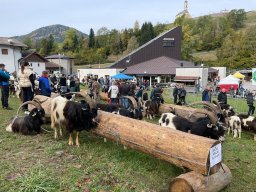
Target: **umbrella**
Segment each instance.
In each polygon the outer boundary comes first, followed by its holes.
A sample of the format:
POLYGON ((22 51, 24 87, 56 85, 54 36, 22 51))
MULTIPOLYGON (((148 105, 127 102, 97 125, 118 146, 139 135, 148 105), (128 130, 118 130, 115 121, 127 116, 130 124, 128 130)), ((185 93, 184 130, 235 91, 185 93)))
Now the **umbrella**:
POLYGON ((116 75, 111 77, 113 79, 133 79, 133 77, 120 73, 116 75))

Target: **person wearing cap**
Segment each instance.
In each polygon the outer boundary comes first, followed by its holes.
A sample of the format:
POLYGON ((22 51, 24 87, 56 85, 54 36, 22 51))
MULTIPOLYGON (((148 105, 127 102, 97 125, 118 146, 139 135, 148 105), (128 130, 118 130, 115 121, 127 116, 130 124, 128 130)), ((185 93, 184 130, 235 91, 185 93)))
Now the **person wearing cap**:
POLYGON ((247 100, 247 104, 249 108, 248 114, 249 116, 254 114, 255 109, 254 105, 254 101, 253 94, 252 92, 248 92, 246 99, 247 100))
POLYGON ((39 88, 41 92, 41 96, 42 95, 49 97, 51 96, 51 89, 50 82, 48 78, 48 71, 44 71, 43 70, 42 75, 39 79, 39 88))
POLYGON ((226 89, 224 88, 222 88, 220 93, 218 95, 218 102, 221 104, 227 104, 227 100, 226 89))

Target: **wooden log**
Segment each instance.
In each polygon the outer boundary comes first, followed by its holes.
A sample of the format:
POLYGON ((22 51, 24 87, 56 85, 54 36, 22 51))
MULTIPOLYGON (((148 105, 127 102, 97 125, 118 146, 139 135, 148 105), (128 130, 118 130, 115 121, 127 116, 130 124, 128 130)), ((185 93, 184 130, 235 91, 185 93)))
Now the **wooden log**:
POLYGON ((224 169, 220 169, 217 173, 213 174, 208 177, 200 174, 194 171, 183 174, 172 180, 169 186, 169 191, 172 192, 217 192, 222 190, 230 184, 232 179, 232 175, 230 170, 226 165, 222 164, 224 169))
POLYGON ((211 139, 202 137, 163 127, 154 124, 125 117, 105 112, 98 110, 98 116, 96 120, 98 122, 98 126, 95 130, 95 133, 105 138, 111 139, 131 148, 138 150, 181 167, 185 167, 205 175, 208 173, 209 165, 209 149, 220 142, 211 139))
POLYGON ((107 93, 101 92, 100 92, 99 96, 100 94, 100 99, 104 101, 108 101, 109 100, 108 95, 107 93))
POLYGON ((182 106, 171 104, 161 104, 159 108, 159 115, 161 115, 163 113, 168 113, 172 112, 178 116, 185 117, 183 118, 190 119, 196 119, 200 117, 205 117, 205 115, 206 115, 210 116, 215 117, 215 121, 212 123, 216 123, 218 119, 215 113, 211 111, 205 109, 201 109, 184 106, 182 106))

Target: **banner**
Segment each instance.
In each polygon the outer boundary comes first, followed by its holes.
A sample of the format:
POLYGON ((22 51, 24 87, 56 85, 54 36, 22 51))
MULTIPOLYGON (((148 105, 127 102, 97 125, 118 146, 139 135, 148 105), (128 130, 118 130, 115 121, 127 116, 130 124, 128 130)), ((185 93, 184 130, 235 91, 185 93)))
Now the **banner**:
POLYGON ((256 85, 256 68, 252 68, 252 85, 256 85))

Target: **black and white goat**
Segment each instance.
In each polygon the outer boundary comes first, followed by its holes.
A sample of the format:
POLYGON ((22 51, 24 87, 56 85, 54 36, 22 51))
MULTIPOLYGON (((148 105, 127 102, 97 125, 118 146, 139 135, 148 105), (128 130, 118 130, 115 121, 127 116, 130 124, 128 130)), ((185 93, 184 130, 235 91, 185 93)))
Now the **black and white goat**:
POLYGON ((185 118, 177 116, 171 113, 163 113, 160 119, 159 120, 159 125, 163 127, 168 127, 177 130, 185 132, 190 132, 191 134, 200 135, 198 136, 208 137, 216 140, 220 140, 223 141, 224 139, 224 135, 225 131, 223 127, 212 124, 209 118, 207 117, 198 118, 194 123, 190 121, 185 118))
POLYGON ((151 119, 152 119, 157 115, 159 111, 159 107, 160 105, 156 102, 154 101, 149 100, 145 101, 143 105, 143 109, 145 113, 145 117, 151 119))
POLYGON ((242 130, 244 130, 253 131, 254 133, 254 139, 256 142, 256 118, 254 116, 250 116, 246 114, 238 114, 240 115, 236 115, 240 118, 241 122, 241 126, 242 130))
POLYGON ((22 104, 19 109, 23 106, 27 104, 31 104, 35 106, 37 107, 33 109, 32 109, 29 114, 23 117, 15 117, 10 124, 6 127, 6 131, 11 132, 15 132, 20 133, 24 135, 28 135, 39 134, 41 130, 41 126, 44 122, 45 111, 44 110, 38 103, 31 101, 29 101, 22 104))
POLYGON ((97 115, 97 109, 95 108, 91 108, 89 104, 84 99, 79 102, 70 101, 65 98, 59 96, 55 98, 54 98, 51 103, 51 127, 53 128, 55 132, 54 137, 56 138, 58 137, 57 130, 59 127, 60 135, 61 137, 62 135, 62 126, 66 128, 67 132, 69 132, 69 145, 73 145, 73 136, 72 138, 73 131, 76 131, 76 145, 79 146, 79 141, 78 137, 80 132, 84 130, 88 131, 94 128, 95 124, 93 120, 97 115))
POLYGON ((242 132, 241 125, 241 121, 239 117, 237 116, 231 116, 230 118, 229 116, 228 127, 228 135, 230 134, 230 130, 231 130, 231 134, 232 132, 234 138, 238 138, 237 137, 241 138, 241 130, 242 132))
POLYGON ((104 111, 120 115, 131 118, 141 120, 143 117, 141 110, 142 109, 136 109, 138 108, 133 109, 129 108, 131 109, 126 109, 120 105, 116 104, 97 104, 97 108, 104 111))

